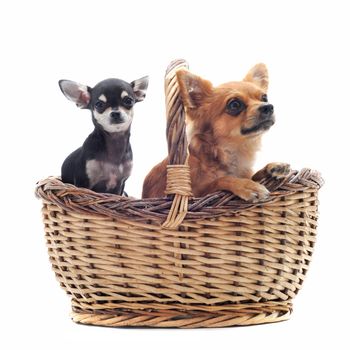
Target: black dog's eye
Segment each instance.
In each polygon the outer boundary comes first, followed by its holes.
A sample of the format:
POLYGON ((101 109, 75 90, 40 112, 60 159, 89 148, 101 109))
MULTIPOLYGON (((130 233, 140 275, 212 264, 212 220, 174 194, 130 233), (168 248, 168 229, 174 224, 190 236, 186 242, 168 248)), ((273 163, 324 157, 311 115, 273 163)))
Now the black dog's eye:
POLYGON ((133 106, 134 102, 135 101, 131 98, 127 96, 125 96, 122 101, 125 107, 130 108, 133 106))
POLYGON ((229 101, 226 108, 227 108, 227 112, 232 115, 235 116, 239 115, 245 108, 245 104, 239 99, 235 98, 235 99, 229 101))
POLYGON ((100 113, 104 111, 105 107, 105 102, 101 101, 102 100, 98 100, 95 104, 95 109, 100 113))
POLYGON ((261 101, 264 102, 268 102, 268 98, 266 94, 263 94, 261 98, 261 101))

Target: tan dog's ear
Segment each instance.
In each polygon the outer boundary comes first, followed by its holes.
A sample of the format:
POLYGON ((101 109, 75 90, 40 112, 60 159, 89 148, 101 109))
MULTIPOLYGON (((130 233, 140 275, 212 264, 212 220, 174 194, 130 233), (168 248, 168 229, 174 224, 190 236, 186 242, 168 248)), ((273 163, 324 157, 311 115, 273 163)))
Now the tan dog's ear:
POLYGON ((253 68, 252 67, 246 76, 243 81, 251 82, 257 85, 265 91, 267 91, 268 87, 268 73, 266 65, 262 63, 258 63, 260 64, 256 64, 253 68))
POLYGON ((190 108, 196 108, 200 106, 204 98, 210 94, 212 90, 212 84, 208 81, 201 78, 191 73, 186 70, 180 70, 176 72, 180 90, 181 96, 185 107, 190 108))

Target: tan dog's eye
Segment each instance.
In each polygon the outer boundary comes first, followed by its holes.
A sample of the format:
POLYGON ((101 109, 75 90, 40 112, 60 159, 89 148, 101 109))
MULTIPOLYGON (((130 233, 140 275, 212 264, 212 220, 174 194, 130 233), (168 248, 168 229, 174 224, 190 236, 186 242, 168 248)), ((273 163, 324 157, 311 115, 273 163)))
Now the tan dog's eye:
POLYGON ((240 99, 236 98, 231 100, 227 103, 226 109, 229 114, 233 116, 236 116, 240 114, 246 107, 245 105, 240 99))
POLYGON ((261 101, 264 102, 268 102, 268 98, 266 94, 263 94, 261 98, 261 101))

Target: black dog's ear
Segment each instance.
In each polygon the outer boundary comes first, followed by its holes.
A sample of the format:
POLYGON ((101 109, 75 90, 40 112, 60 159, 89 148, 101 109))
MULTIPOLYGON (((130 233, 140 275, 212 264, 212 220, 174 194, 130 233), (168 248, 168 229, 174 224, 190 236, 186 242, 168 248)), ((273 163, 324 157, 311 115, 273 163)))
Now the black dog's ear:
POLYGON ((68 80, 60 80, 59 83, 60 88, 63 93, 67 99, 76 103, 77 107, 82 108, 87 108, 91 99, 91 88, 87 86, 68 80))
POLYGON ((145 76, 130 83, 131 87, 132 86, 134 93, 136 97, 136 102, 138 102, 143 101, 146 95, 146 91, 148 87, 149 77, 147 76, 145 76))

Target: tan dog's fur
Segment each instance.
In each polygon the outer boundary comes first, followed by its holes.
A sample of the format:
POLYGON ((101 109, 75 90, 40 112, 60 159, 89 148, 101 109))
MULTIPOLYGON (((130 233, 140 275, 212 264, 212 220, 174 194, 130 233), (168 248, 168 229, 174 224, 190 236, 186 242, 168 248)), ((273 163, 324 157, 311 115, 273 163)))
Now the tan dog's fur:
MULTIPOLYGON (((271 163, 252 177, 255 155, 260 147, 261 136, 265 129, 244 135, 241 130, 252 128, 259 124, 259 117, 258 108, 267 101, 262 102, 262 96, 266 94, 268 86, 268 74, 265 64, 257 64, 248 73, 243 81, 226 83, 214 88, 210 82, 192 74, 185 70, 178 71, 177 76, 183 101, 187 114, 187 133, 190 154, 189 161, 191 172, 192 187, 194 196, 199 197, 220 190, 227 190, 248 201, 256 201, 266 199, 269 193, 264 186, 256 182, 264 176, 268 175, 277 177, 286 175, 289 171, 289 164, 271 163), (229 101, 238 97, 247 107, 237 116, 233 116, 227 113, 226 106, 229 101)), ((163 197, 166 184, 166 167, 169 161, 165 159, 154 167, 145 179, 143 189, 143 198, 158 197, 163 197)))

